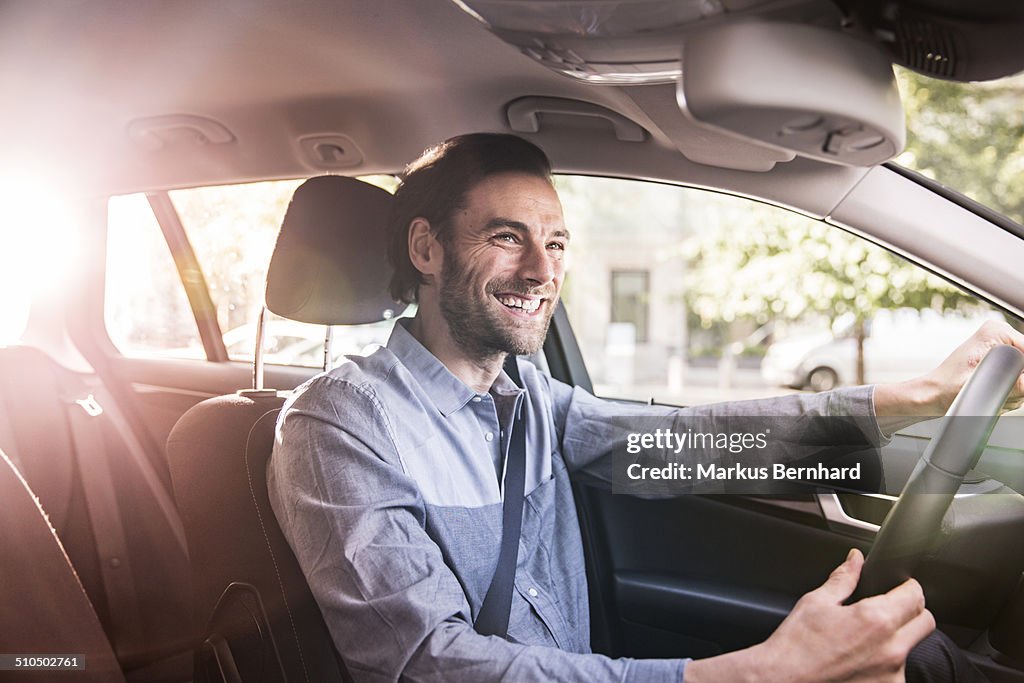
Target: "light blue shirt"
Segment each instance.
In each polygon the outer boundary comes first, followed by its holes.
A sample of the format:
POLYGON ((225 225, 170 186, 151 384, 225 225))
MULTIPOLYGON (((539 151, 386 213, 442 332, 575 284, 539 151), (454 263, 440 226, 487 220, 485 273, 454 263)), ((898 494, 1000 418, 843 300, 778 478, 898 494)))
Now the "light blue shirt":
POLYGON ((609 417, 632 413, 666 418, 722 413, 788 415, 872 415, 871 387, 681 410, 610 403, 543 375, 531 363, 519 361, 524 389, 520 389, 502 372, 488 393, 478 395, 450 372, 398 323, 387 345, 367 357, 351 357, 335 370, 312 379, 297 390, 282 410, 268 476, 270 499, 279 523, 301 566, 344 661, 357 681, 394 681, 404 677, 424 681, 635 681, 680 683, 686 660, 613 659, 590 652, 588 593, 581 536, 568 474, 609 485, 613 442, 609 417), (508 639, 477 634, 472 627, 496 568, 502 531, 501 476, 514 411, 521 402, 527 427, 526 496, 508 639))

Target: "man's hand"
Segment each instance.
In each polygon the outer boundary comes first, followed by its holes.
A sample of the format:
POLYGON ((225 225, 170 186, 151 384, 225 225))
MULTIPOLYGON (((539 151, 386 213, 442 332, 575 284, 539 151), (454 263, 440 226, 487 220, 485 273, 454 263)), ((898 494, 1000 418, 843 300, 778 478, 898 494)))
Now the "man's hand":
POLYGON ((766 642, 748 649, 708 659, 690 662, 685 669, 685 683, 760 681, 784 681, 788 683, 831 681, 903 681, 905 663, 909 651, 936 628, 933 617, 925 608, 924 596, 919 583, 911 579, 883 595, 864 599, 852 605, 843 604, 856 587, 864 560, 859 550, 852 550, 844 563, 835 569, 823 585, 800 599, 791 613, 766 642))
MULTIPOLYGON (((973 371, 992 348, 1004 344, 1011 345, 1024 352, 1024 336, 1006 323, 991 321, 984 324, 968 339, 953 351, 937 368, 918 378, 895 384, 882 384, 875 387, 874 397, 875 411, 879 425, 884 433, 889 434, 919 419, 943 415, 973 371)), ((1018 380, 1005 405, 1004 410, 1014 409, 1024 404, 1024 374, 1018 380)))
MULTIPOLYGON (((1006 323, 992 321, 984 324, 975 334, 962 344, 944 361, 934 370, 926 375, 934 385, 943 388, 944 412, 974 370, 992 348, 999 345, 1012 345, 1024 353, 1024 336, 1006 323)), ((1004 410, 1016 409, 1024 402, 1024 373, 1018 379, 1009 398, 1004 406, 1004 410)))

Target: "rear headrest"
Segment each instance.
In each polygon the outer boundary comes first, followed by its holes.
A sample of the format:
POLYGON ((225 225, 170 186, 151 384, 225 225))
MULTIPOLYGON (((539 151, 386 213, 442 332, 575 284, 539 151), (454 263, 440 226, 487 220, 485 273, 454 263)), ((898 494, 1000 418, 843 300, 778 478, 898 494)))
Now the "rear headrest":
POLYGON ((398 315, 406 306, 392 300, 388 293, 391 270, 387 260, 387 241, 386 228, 392 197, 387 191, 356 179, 342 176, 319 176, 308 180, 298 187, 287 209, 269 266, 266 289, 266 305, 270 311, 292 320, 323 325, 349 325, 375 322, 398 315))

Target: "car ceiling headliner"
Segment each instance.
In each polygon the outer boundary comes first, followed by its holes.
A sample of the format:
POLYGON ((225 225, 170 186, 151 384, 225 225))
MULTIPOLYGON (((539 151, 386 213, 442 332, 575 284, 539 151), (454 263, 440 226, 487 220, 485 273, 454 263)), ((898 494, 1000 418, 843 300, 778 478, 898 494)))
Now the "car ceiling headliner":
POLYGON ((800 161, 777 165, 774 173, 751 173, 692 163, 679 153, 698 145, 705 161, 718 154, 723 164, 764 150, 708 135, 677 112, 673 86, 613 87, 583 84, 550 72, 498 39, 447 0, 263 2, 180 0, 117 1, 9 2, 0 6, 0 92, 4 93, 0 138, 8 173, 26 171, 51 177, 56 173, 81 192, 108 193, 311 175, 323 171, 301 155, 298 139, 311 134, 343 134, 356 141, 364 162, 342 173, 395 172, 427 145, 468 130, 507 130, 506 103, 523 95, 571 97, 605 106, 638 121, 651 135, 644 144, 617 142, 604 122, 551 120, 533 139, 546 149, 560 171, 635 175, 717 186, 764 197, 794 177, 814 175, 830 189, 807 203, 796 196, 777 199, 822 216, 863 171, 800 161), (228 145, 179 144, 152 151, 132 140, 127 131, 132 120, 171 114, 202 115, 224 124, 236 139, 228 145))
MULTIPOLYGON (((398 171, 427 145, 469 131, 509 131, 505 106, 522 96, 569 97, 605 106, 639 123, 650 134, 644 143, 617 142, 608 123, 591 117, 544 118, 540 132, 524 135, 547 151, 557 171, 647 178, 713 188, 762 199, 818 217, 839 216, 839 222, 871 236, 891 226, 895 233, 877 235, 884 242, 914 252, 903 235, 930 242, 899 223, 906 182, 891 193, 887 190, 896 174, 886 168, 864 169, 831 165, 800 158, 776 165, 769 173, 723 167, 765 152, 699 129, 677 110, 673 85, 633 87, 590 86, 550 72, 498 39, 447 0, 310 0, 302 2, 223 0, 14 0, 0 3, 0 124, 1 176, 37 176, 61 191, 89 196, 322 174, 326 171, 302 156, 299 139, 312 134, 343 134, 357 142, 363 163, 336 172, 351 174, 398 171), (132 120, 176 114, 203 115, 224 124, 235 140, 221 145, 172 144, 153 152, 127 134, 132 120), (852 197, 881 213, 862 221, 844 207, 852 197), (693 163, 681 152, 694 153, 723 165, 693 163)), ((1024 309, 1013 280, 999 276, 1020 262, 1014 244, 981 244, 982 225, 972 232, 950 231, 981 246, 988 256, 969 263, 958 257, 966 251, 943 238, 929 257, 930 267, 981 286, 993 299, 1024 309)), ((965 217, 946 214, 946 203, 930 201, 913 211, 923 225, 961 224, 965 217)))

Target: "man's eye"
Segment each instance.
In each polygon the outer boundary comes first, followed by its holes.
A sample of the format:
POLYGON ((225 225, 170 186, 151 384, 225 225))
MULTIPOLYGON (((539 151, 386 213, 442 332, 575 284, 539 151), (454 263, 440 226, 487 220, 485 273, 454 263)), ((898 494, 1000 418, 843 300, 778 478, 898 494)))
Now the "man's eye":
POLYGON ((503 233, 496 235, 494 239, 507 242, 514 243, 518 241, 516 235, 509 233, 503 233))
POLYGON ((553 242, 548 244, 548 248, 559 251, 564 251, 566 248, 566 244, 561 242, 553 242))

